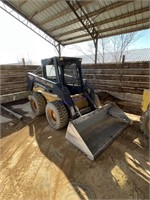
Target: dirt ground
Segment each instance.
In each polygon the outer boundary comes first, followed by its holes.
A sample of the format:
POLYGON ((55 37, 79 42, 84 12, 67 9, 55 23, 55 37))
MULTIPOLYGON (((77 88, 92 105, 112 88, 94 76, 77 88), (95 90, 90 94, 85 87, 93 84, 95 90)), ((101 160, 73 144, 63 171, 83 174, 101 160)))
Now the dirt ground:
POLYGON ((5 120, 1 122, 1 150, 0 154, 1 158, 0 186, 0 199, 5 200, 25 200, 76 200, 81 199, 85 200, 90 199, 149 199, 149 189, 150 173, 149 168, 150 164, 148 156, 148 140, 142 136, 139 126, 139 117, 134 115, 129 115, 133 122, 133 124, 104 152, 94 161, 90 161, 85 155, 65 140, 65 135, 66 129, 58 131, 54 130, 49 126, 45 116, 44 115, 34 119, 29 120, 29 118, 24 117, 21 122, 2 110, 1 116, 10 120, 5 120))

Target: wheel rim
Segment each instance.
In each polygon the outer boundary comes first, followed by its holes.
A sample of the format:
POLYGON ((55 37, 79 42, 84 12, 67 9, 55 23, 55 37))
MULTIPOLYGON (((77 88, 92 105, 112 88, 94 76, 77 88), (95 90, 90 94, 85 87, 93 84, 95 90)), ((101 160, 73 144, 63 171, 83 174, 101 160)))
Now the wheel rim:
POLYGON ((34 100, 32 100, 31 103, 32 109, 36 112, 37 112, 37 108, 36 104, 34 100))
POLYGON ((54 110, 50 109, 48 109, 47 112, 48 117, 49 121, 53 123, 55 125, 57 121, 57 120, 54 110))

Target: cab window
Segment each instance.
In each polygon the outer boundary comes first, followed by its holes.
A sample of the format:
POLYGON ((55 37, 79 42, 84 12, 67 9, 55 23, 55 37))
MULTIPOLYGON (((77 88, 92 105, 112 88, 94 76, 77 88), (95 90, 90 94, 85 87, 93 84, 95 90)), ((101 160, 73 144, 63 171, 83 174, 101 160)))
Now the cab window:
POLYGON ((47 79, 51 80, 52 81, 56 82, 56 73, 54 65, 46 65, 46 73, 47 79))

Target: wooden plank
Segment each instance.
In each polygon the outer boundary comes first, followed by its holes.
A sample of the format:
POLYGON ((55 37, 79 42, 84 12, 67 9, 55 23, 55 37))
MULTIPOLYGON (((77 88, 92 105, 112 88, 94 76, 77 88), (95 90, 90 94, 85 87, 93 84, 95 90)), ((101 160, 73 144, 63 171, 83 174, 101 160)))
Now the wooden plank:
MULTIPOLYGON (((95 77, 95 79, 100 80, 117 80, 118 79, 119 81, 120 77, 120 74, 96 74, 95 77)), ((87 76, 87 75, 86 74, 86 76, 87 76)))
POLYGON ((144 95, 136 94, 127 93, 119 92, 104 90, 96 90, 95 89, 96 93, 103 92, 105 92, 109 94, 110 94, 116 98, 117 98, 124 101, 129 101, 139 103, 141 104, 142 102, 142 96, 144 95))
MULTIPOLYGON (((27 78, 27 73, 14 73, 10 74, 4 73, 6 74, 1 74, 0 79, 7 79, 12 78, 10 79, 21 78, 27 78)), ((42 76, 42 73, 37 73, 37 75, 42 76)))
POLYGON ((95 75, 91 74, 86 74, 88 75, 83 75, 83 78, 86 79, 94 79, 95 77, 95 75))
POLYGON ((18 73, 16 74, 8 74, 10 75, 6 74, 1 74, 1 75, 0 79, 7 78, 14 78, 14 80, 17 76, 17 78, 21 77, 25 77, 26 76, 27 78, 27 74, 20 73, 22 74, 18 73))
POLYGON ((24 70, 28 70, 32 69, 33 70, 39 67, 39 65, 24 65, 26 66, 22 65, 0 65, 0 70, 6 70, 4 69, 8 70, 12 70, 16 69, 17 70, 23 69, 24 70))
MULTIPOLYGON (((88 79, 93 79, 91 78, 93 75, 93 78, 103 80, 120 80, 120 76, 122 75, 116 74, 100 74, 92 75, 92 76, 87 74, 83 76, 88 79)), ((150 79, 149 75, 123 75, 122 78, 123 81, 132 81, 145 82, 149 82, 150 80, 150 79)))
POLYGON ((9 82, 13 82, 13 81, 17 82, 21 82, 21 81, 25 83, 26 81, 27 83, 27 77, 25 76, 22 76, 18 77, 2 77, 1 80, 1 84, 5 84, 3 83, 8 84, 9 82))
POLYGON ((130 87, 121 86, 123 87, 118 86, 108 85, 103 85, 95 84, 96 83, 93 84, 94 88, 99 89, 107 89, 111 91, 116 90, 114 91, 122 92, 120 91, 125 92, 126 91, 128 93, 134 93, 134 90, 136 95, 138 90, 139 91, 143 92, 144 88, 140 88, 130 87))
POLYGON ((130 87, 139 88, 137 87, 142 88, 149 88, 149 82, 139 82, 123 81, 123 82, 119 80, 97 80, 89 79, 89 83, 90 82, 94 84, 104 85, 109 86, 113 86, 126 87, 130 87))
POLYGON ((3 91, 10 91, 10 93, 14 92, 15 91, 27 91, 28 88, 27 85, 25 86, 21 86, 17 87, 13 86, 15 87, 5 87, 1 88, 1 92, 3 93, 3 91))
MULTIPOLYGON (((3 89, 2 86, 0 91, 2 92, 3 91, 9 90, 13 91, 19 89, 19 90, 24 88, 28 88, 28 86, 25 82, 24 86, 23 84, 19 86, 13 85, 12 86, 8 85, 4 85, 3 89)), ((12 92, 11 91, 11 93, 12 93, 12 92)))
POLYGON ((140 62, 130 63, 126 62, 122 65, 121 63, 111 63, 95 64, 82 64, 82 69, 114 69, 123 68, 123 69, 132 68, 134 69, 143 68, 141 69, 145 68, 149 69, 150 68, 149 66, 149 62, 147 61, 142 61, 144 62, 140 62))
POLYGON ((89 74, 94 74, 92 69, 84 69, 83 71, 82 69, 83 75, 86 74, 84 75, 89 74))
POLYGON ((132 81, 145 82, 149 82, 150 80, 150 76, 148 75, 123 75, 122 78, 123 81, 132 81))
POLYGON ((31 70, 32 71, 27 70, 29 71, 18 71, 19 72, 15 71, 6 71, 8 70, 4 71, 1 73, 1 76, 9 76, 7 77, 12 76, 16 76, 14 75, 21 76, 27 76, 27 73, 30 72, 34 72, 31 70))
POLYGON ((122 105, 127 106, 131 108, 135 108, 139 107, 139 110, 141 110, 141 104, 139 103, 131 102, 127 101, 123 101, 117 100, 117 103, 120 103, 122 105))
POLYGON ((28 85, 27 84, 27 82, 23 81, 13 81, 15 82, 1 83, 1 87, 3 88, 4 87, 11 88, 18 87, 22 86, 20 87, 28 85))
POLYGON ((114 102, 116 103, 116 104, 126 112, 130 112, 129 113, 141 115, 142 113, 141 108, 141 104, 133 102, 125 101, 120 101, 118 100, 114 102))
POLYGON ((26 91, 28 91, 28 87, 26 83, 25 85, 22 85, 18 86, 14 85, 10 86, 12 85, 7 86, 7 85, 3 87, 2 86, 0 92, 1 90, 1 95, 6 94, 17 92, 26 91))
POLYGON ((83 74, 98 74, 96 75, 101 74, 109 74, 107 75, 112 74, 116 74, 131 75, 149 75, 149 69, 143 69, 139 68, 141 69, 133 69, 135 70, 131 69, 101 69, 93 70, 95 69, 91 70, 93 69, 87 69, 83 70, 83 74))
POLYGON ((17 90, 18 92, 18 90, 22 90, 22 92, 25 88, 25 91, 28 87, 28 84, 27 83, 23 83, 19 85, 20 84, 14 83, 11 85, 7 83, 5 85, 4 83, 2 87, 1 85, 0 92, 11 90, 10 91, 10 93, 12 93, 17 90))
POLYGON ((0 99, 1 103, 4 103, 18 100, 23 99, 28 97, 29 93, 28 91, 23 91, 25 92, 20 91, 22 92, 11 93, 2 95, 0 95, 0 99))
POLYGON ((14 73, 17 72, 15 73, 24 72, 25 73, 34 71, 37 70, 32 68, 26 69, 20 69, 22 68, 16 69, 15 68, 10 70, 8 69, 1 69, 1 71, 0 69, 1 73, 6 73, 6 72, 10 73, 14 73))
POLYGON ((140 69, 122 69, 121 72, 122 75, 149 75, 149 69, 144 69, 138 68, 140 69))
POLYGON ((129 88, 125 87, 120 88, 116 86, 111 86, 101 85, 93 84, 94 89, 101 90, 105 90, 112 91, 121 92, 135 94, 143 94, 143 88, 133 88, 127 87, 129 88))
POLYGON ((18 92, 28 91, 28 88, 26 87, 18 87, 20 88, 16 88, 12 90, 13 89, 6 89, 8 88, 1 89, 1 95, 9 94, 13 93, 18 92))

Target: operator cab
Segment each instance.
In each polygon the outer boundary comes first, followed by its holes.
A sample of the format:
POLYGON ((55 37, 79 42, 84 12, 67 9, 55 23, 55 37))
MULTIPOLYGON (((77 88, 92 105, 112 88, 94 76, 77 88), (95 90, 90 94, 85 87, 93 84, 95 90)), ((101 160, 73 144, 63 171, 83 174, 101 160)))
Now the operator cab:
POLYGON ((81 70, 81 60, 80 58, 62 57, 54 57, 54 58, 42 60, 43 72, 44 79, 45 78, 60 85, 67 87, 71 95, 77 94, 83 92, 83 86, 81 70))

